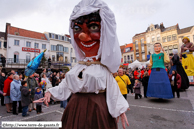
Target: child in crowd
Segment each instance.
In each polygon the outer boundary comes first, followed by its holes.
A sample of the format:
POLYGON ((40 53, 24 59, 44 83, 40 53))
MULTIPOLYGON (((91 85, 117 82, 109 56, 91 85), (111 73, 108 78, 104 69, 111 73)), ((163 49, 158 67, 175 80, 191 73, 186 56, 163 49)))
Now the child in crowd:
MULTIPOLYGON (((39 100, 37 99, 43 98, 43 95, 41 91, 41 88, 37 87, 36 86, 35 91, 34 100, 39 100)), ((42 110, 42 102, 38 103, 36 103, 36 108, 37 114, 43 113, 42 110)))
POLYGON ((136 79, 135 82, 135 87, 134 85, 133 89, 134 87, 135 99, 138 99, 138 95, 141 99, 142 98, 140 86, 140 83, 138 79, 136 79))
POLYGON ((31 89, 28 89, 27 86, 27 81, 23 81, 21 82, 22 86, 20 87, 21 95, 21 99, 22 111, 22 115, 23 117, 28 116, 30 115, 28 114, 27 114, 29 103, 30 105, 30 95, 31 89))

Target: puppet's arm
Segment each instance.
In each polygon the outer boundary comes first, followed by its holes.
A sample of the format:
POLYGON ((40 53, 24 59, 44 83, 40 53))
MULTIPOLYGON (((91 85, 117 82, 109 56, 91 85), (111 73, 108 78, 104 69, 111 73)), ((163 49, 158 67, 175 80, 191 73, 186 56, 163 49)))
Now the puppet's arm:
POLYGON ((166 63, 170 63, 170 61, 169 57, 165 51, 164 52, 164 62, 166 63))
POLYGON ((150 56, 150 62, 148 66, 151 67, 152 67, 153 63, 152 56, 150 56))

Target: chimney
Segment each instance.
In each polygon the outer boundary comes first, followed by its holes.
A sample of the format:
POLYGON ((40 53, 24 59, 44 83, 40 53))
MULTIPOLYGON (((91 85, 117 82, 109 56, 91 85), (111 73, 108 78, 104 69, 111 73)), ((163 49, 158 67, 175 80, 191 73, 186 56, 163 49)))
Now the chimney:
POLYGON ((5 40, 7 40, 7 36, 9 33, 9 29, 11 25, 10 23, 6 23, 5 38, 5 40))

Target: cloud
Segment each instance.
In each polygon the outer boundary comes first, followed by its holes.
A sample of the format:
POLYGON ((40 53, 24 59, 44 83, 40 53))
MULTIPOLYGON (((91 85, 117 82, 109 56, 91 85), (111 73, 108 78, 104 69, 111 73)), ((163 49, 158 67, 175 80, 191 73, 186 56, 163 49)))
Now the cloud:
MULTIPOLYGON (((184 0, 184 4, 182 0, 136 0, 104 0, 115 14, 117 25, 117 31, 119 40, 121 45, 127 43, 132 43, 132 37, 137 33, 144 32, 151 23, 156 24, 160 24, 162 21, 166 27, 174 25, 179 23, 180 28, 190 26, 194 24, 193 13, 193 9, 194 1, 190 0, 184 0)), ((74 7, 80 0, 1 0, 0 5, 0 31, 4 31, 6 22, 8 22, 12 25, 17 27, 40 32, 51 32, 59 34, 68 34, 69 22, 69 18, 72 11, 74 7)))

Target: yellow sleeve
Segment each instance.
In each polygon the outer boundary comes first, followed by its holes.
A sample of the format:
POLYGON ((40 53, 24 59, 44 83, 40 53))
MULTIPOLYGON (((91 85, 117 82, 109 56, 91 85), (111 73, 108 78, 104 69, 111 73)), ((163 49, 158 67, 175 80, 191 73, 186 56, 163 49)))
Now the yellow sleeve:
POLYGON ((126 84, 130 85, 131 83, 131 82, 128 76, 127 77, 127 81, 128 83, 126 84))
POLYGON ((164 62, 166 63, 170 63, 170 61, 169 57, 165 51, 164 52, 164 62))
POLYGON ((151 68, 153 64, 152 55, 150 57, 150 62, 151 68))
POLYGON ((118 84, 118 76, 116 76, 115 79, 117 82, 118 84))

